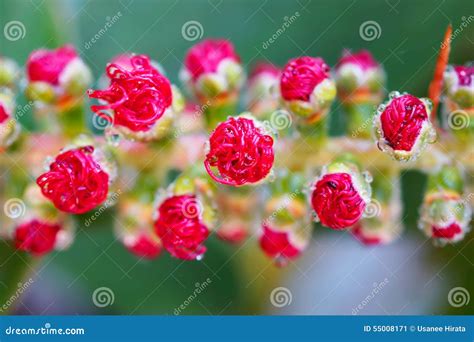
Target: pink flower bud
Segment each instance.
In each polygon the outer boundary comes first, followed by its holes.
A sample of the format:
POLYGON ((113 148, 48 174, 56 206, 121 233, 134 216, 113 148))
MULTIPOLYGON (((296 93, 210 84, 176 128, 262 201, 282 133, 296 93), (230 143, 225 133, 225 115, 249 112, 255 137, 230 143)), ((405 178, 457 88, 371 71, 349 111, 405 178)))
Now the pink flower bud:
POLYGON ((354 164, 336 162, 331 164, 323 170, 322 176, 315 182, 312 193, 311 204, 317 215, 317 219, 325 226, 335 229, 343 229, 348 228, 357 223, 362 216, 367 205, 370 201, 371 195, 371 190, 368 177, 362 175, 354 164))
POLYGON ((164 115, 166 110, 172 105, 172 89, 169 81, 163 76, 151 65, 148 57, 143 55, 131 57, 130 61, 132 69, 128 65, 110 64, 107 67, 107 74, 110 79, 110 86, 105 90, 101 90, 89 91, 89 96, 107 102, 105 105, 96 105, 90 107, 98 115, 104 119, 112 122, 114 126, 123 127, 132 132, 146 132, 151 130, 160 118, 164 115), (112 116, 107 112, 112 111, 112 116))
POLYGON ((368 97, 372 95, 378 95, 377 99, 382 92, 385 80, 385 74, 383 69, 377 61, 373 57, 370 52, 366 50, 362 50, 356 53, 345 50, 336 67, 336 72, 335 76, 338 88, 342 92, 342 96, 352 98, 356 96, 361 97, 368 97))
POLYGON ((40 49, 35 51, 29 56, 26 66, 28 79, 29 83, 27 91, 27 95, 34 100, 38 100, 44 102, 50 102, 57 98, 64 96, 81 96, 92 80, 92 76, 89 69, 77 54, 73 46, 66 45, 55 50, 40 49))
POLYGON ((268 224, 264 224, 262 228, 263 231, 259 239, 260 246, 266 255, 274 259, 278 267, 279 266, 284 266, 288 261, 299 257, 302 252, 308 244, 298 240, 291 230, 283 230, 272 227, 268 224))
POLYGON ((64 151, 58 155, 50 165, 49 170, 38 177, 37 182, 44 196, 53 202, 57 209, 70 213, 81 214, 93 209, 104 202, 107 198, 109 187, 109 182, 112 178, 106 169, 99 151, 90 146, 85 146, 64 151))
POLYGON ((296 115, 304 118, 309 122, 315 122, 325 115, 336 95, 336 89, 335 84, 330 75, 330 69, 323 59, 306 56, 303 56, 289 61, 283 69, 280 82, 280 91, 283 102, 290 111, 296 115))
POLYGON ((182 80, 198 98, 202 98, 225 97, 238 90, 243 82, 244 75, 239 56, 237 55, 231 42, 227 40, 219 39, 213 40, 209 39, 200 42, 192 47, 186 54, 183 68, 180 75, 182 80))
POLYGON ((236 118, 230 116, 227 121, 220 123, 212 133, 209 139, 209 149, 204 164, 209 175, 217 182, 228 185, 239 186, 247 184, 259 182, 269 174, 274 162, 273 139, 270 135, 266 134, 263 128, 258 125, 254 119, 250 117, 241 116, 236 118), (218 174, 217 176, 211 168, 217 168, 218 174))
POLYGON ((401 94, 397 92, 391 92, 389 101, 385 104, 380 105, 374 118, 374 127, 378 145, 381 150, 387 152, 394 158, 398 160, 408 161, 415 159, 425 148, 428 143, 433 143, 436 137, 436 133, 430 121, 431 103, 428 99, 422 98, 421 99, 409 94, 401 94))
POLYGON ((32 219, 17 226, 14 232, 14 244, 17 249, 29 252, 36 256, 40 256, 50 252, 53 250, 56 244, 58 234, 62 228, 60 224, 56 223, 52 223, 45 221, 36 219, 32 219))
POLYGON ((449 101, 453 102, 457 107, 452 108, 448 108, 448 110, 453 111, 457 109, 472 109, 474 106, 474 65, 470 64, 463 66, 448 66, 445 72, 444 77, 446 93, 448 97, 449 101))

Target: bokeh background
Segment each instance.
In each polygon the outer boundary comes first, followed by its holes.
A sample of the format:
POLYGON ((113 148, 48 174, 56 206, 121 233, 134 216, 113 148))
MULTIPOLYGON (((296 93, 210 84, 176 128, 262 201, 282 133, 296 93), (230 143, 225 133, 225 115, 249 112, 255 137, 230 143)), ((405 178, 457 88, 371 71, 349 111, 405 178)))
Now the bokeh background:
MULTIPOLYGON (((275 268, 270 260, 263 257, 254 239, 239 246, 229 246, 211 237, 207 243, 209 249, 204 260, 197 262, 182 262, 164 253, 155 261, 138 261, 113 237, 113 208, 88 227, 81 226, 83 220, 78 217, 76 241, 68 251, 51 253, 40 261, 32 262, 20 254, 14 254, 4 241, 0 243, 0 299, 4 303, 8 285, 12 286, 9 276, 16 268, 28 263, 26 278, 33 282, 15 304, 14 314, 172 314, 193 292, 196 284, 210 280, 209 286, 183 310, 180 314, 353 314, 356 307, 365 300, 364 308, 357 314, 474 314, 474 298, 467 305, 457 308, 448 304, 448 292, 455 287, 464 287, 474 297, 474 246, 472 233, 461 243, 441 249, 433 246, 417 229, 416 222, 426 180, 425 176, 415 171, 407 171, 402 175, 403 223, 406 233, 390 246, 370 248, 362 246, 348 234, 316 226, 311 245, 301 259, 283 269, 275 268), (91 299, 92 293, 99 287, 109 287, 114 293, 114 303, 104 308, 95 307, 91 299), (291 301, 283 307, 272 305, 270 299, 272 291, 280 286, 291 291, 291 301), (366 298, 380 283, 384 284, 378 294, 367 302, 366 298)), ((183 38, 182 26, 193 19, 202 25, 202 39, 221 37, 231 39, 247 67, 262 59, 282 65, 290 58, 302 55, 322 56, 331 65, 335 64, 344 48, 368 48, 387 70, 389 89, 408 91, 420 96, 425 96, 433 73, 437 52, 447 24, 452 23, 454 31, 474 13, 473 0, 336 0, 103 0, 99 1, 73 0, 1 0, 0 5, 0 22, 2 27, 11 20, 22 21, 26 30, 24 39, 10 41, 0 34, 0 54, 13 58, 22 66, 31 51, 43 47, 54 48, 65 43, 73 43, 98 78, 111 57, 124 52, 144 53, 159 61, 172 81, 179 84, 178 73, 186 50, 194 43, 183 38), (359 30, 361 23, 374 20, 380 27, 380 37, 370 41, 362 39, 359 30), (272 43, 266 44, 287 19, 299 12, 298 18, 272 43), (119 17, 95 43, 89 42, 119 12, 119 17)), ((452 42, 451 62, 461 64, 474 59, 474 21, 462 29, 452 42)), ((344 117, 337 109, 332 112, 331 133, 336 136, 343 131, 344 117)), ((35 129, 30 113, 21 118, 28 129, 35 129)))

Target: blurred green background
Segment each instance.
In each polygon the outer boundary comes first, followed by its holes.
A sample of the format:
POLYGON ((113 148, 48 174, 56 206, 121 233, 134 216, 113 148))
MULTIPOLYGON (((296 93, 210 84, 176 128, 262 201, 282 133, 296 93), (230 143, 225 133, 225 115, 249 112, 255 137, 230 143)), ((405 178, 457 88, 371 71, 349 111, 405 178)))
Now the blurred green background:
MULTIPOLYGON (((411 171, 402 175, 405 233, 395 245, 373 249, 361 247, 348 236, 340 243, 338 233, 317 227, 313 243, 318 255, 310 254, 283 270, 274 268, 257 250, 257 244, 254 240, 241 247, 228 246, 211 237, 207 243, 209 250, 203 262, 184 262, 171 258, 165 253, 154 262, 139 261, 128 253, 119 242, 114 242, 112 211, 103 215, 89 228, 78 226, 76 239, 71 249, 64 252, 51 254, 29 270, 34 283, 17 305, 16 312, 23 314, 85 313, 114 314, 171 314, 193 291, 196 283, 212 279, 211 286, 184 309, 183 314, 239 314, 282 313, 297 314, 328 313, 351 314, 339 301, 349 297, 349 308, 356 306, 369 292, 374 278, 381 282, 387 275, 394 279, 384 291, 400 295, 408 303, 404 309, 376 304, 377 298, 366 313, 390 314, 431 313, 465 314, 474 312, 472 303, 457 309, 447 303, 448 290, 460 285, 474 294, 474 249, 472 233, 460 244, 439 249, 426 242, 416 227, 419 206, 423 193, 425 176, 411 171), (364 277, 369 285, 356 286, 351 279, 335 278, 332 274, 350 267, 353 261, 375 259, 398 261, 397 274, 382 267, 364 277), (283 284, 292 288, 293 304, 280 311, 269 304, 269 296, 272 289, 283 284), (106 308, 96 308, 91 301, 92 291, 101 286, 111 287, 115 296, 114 304, 106 308), (321 284, 339 280, 349 284, 345 287, 335 283, 325 289, 321 284), (311 311, 303 303, 313 300, 310 293, 315 296, 311 311), (431 280, 439 285, 433 287, 427 282, 431 280), (323 300, 328 309, 318 305, 323 300), (315 265, 310 258, 318 258, 315 265), (422 280, 416 277, 425 274, 422 280)), ((178 83, 178 73, 186 50, 195 43, 182 38, 182 26, 190 20, 198 21, 204 30, 202 38, 221 37, 231 39, 247 68, 263 58, 282 66, 289 58, 301 55, 321 56, 331 65, 335 64, 344 48, 369 49, 386 68, 389 89, 408 91, 420 96, 426 95, 433 72, 439 46, 448 22, 456 30, 474 11, 473 0, 388 0, 384 1, 356 0, 274 0, 268 1, 246 0, 146 0, 94 1, 72 0, 57 1, 1 0, 0 5, 0 20, 2 27, 11 20, 21 21, 26 29, 25 38, 12 42, 0 35, 0 54, 13 58, 22 66, 31 51, 43 47, 54 48, 65 43, 73 43, 98 78, 111 57, 124 52, 145 53, 161 63, 172 82, 178 83), (381 26, 380 38, 370 41, 362 40, 358 28, 366 21, 375 21, 381 26), (283 34, 265 48, 264 44, 296 11, 300 15, 283 34), (118 12, 120 17, 94 44, 86 45, 118 12)), ((468 25, 452 42, 451 62, 460 64, 474 59, 474 22, 468 25)), ((10 251, 4 247, 1 256, 0 281, 5 280, 15 261, 22 264, 24 256, 9 258, 10 251)), ((332 116, 332 134, 341 134, 344 116, 336 109, 332 116)), ((366 274, 374 265, 364 263, 354 274, 366 274)), ((25 116, 23 124, 34 129, 30 116, 25 116)))

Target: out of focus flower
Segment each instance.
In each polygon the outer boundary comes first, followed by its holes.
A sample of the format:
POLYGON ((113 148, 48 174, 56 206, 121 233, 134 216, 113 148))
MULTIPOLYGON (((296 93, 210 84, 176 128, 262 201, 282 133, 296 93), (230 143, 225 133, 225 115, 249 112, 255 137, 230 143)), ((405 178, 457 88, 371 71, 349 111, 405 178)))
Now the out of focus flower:
POLYGON ((131 196, 125 195, 125 198, 121 198, 119 202, 118 212, 119 220, 115 228, 116 233, 127 249, 132 253, 141 258, 148 259, 154 259, 161 253, 162 245, 160 238, 156 234, 153 228, 153 207, 151 203, 145 203, 131 196))
POLYGON ((14 89, 20 77, 20 71, 18 66, 15 61, 9 58, 0 55, 0 88, 4 87, 14 89))
POLYGON ((92 146, 83 146, 62 151, 49 166, 49 170, 38 177, 37 182, 44 196, 51 200, 58 209, 69 213, 80 214, 93 209, 104 202, 107 198, 109 186, 114 177, 113 172, 109 167, 105 157, 100 149, 96 149, 92 146))
POLYGON ((370 176, 366 173, 362 173, 357 165, 349 161, 341 160, 336 160, 323 168, 322 174, 315 182, 312 190, 311 201, 312 206, 316 213, 318 219, 322 225, 335 229, 341 229, 348 228, 356 224, 362 216, 367 205, 371 199, 370 176))
POLYGON ((259 125, 258 121, 252 117, 247 115, 243 115, 236 118, 230 117, 224 122, 220 123, 212 133, 209 139, 209 148, 204 163, 207 171, 214 180, 220 183, 228 185, 237 186, 259 182, 269 174, 274 162, 273 138, 266 133, 262 125, 259 125), (212 168, 216 168, 218 172, 217 176, 212 168))
POLYGON ((425 149, 427 144, 435 141, 436 137, 436 133, 430 121, 431 105, 430 99, 422 98, 421 99, 409 94, 401 94, 397 92, 391 92, 389 101, 385 104, 380 105, 374 118, 374 126, 378 147, 383 151, 389 154, 397 160, 406 161, 414 160, 425 149))
POLYGON ((202 41, 190 48, 185 57, 184 63, 184 67, 181 72, 180 76, 183 82, 198 99, 201 103, 205 103, 209 99, 213 100, 219 98, 225 101, 234 101, 238 91, 243 82, 245 76, 240 62, 240 58, 235 51, 234 47, 230 41, 222 39, 209 39, 202 41))
POLYGON ((16 120, 14 115, 15 105, 13 94, 8 91, 0 93, 0 151, 6 148, 12 144, 17 138, 19 134, 20 130, 20 125, 16 120))
POLYGON ((401 234, 404 225, 400 222, 401 216, 400 183, 394 177, 390 176, 390 171, 383 173, 379 168, 375 173, 373 181, 371 184, 373 197, 370 203, 366 205, 362 218, 351 228, 351 232, 362 244, 371 246, 376 245, 385 245, 390 243, 397 239, 401 234))
MULTIPOLYGON (((474 107, 474 64, 468 64, 464 66, 448 66, 445 72, 444 77, 446 93, 450 101, 452 101, 457 107, 457 109, 471 109, 474 107)), ((451 107, 451 111, 456 109, 451 107)))
POLYGON ((365 101, 376 102, 380 101, 383 94, 385 79, 385 74, 381 65, 375 60, 370 52, 366 50, 362 50, 356 53, 345 50, 336 67, 335 79, 337 83, 338 91, 343 101, 358 102, 365 101))
POLYGON ((270 63, 261 62, 257 64, 252 70, 249 77, 246 96, 247 107, 258 117, 264 117, 278 108, 278 100, 275 94, 278 90, 278 85, 280 77, 280 70, 274 65, 270 63))
POLYGON ((37 256, 40 256, 53 250, 56 243, 56 238, 58 233, 61 229, 60 225, 56 223, 50 223, 38 220, 39 219, 33 219, 33 220, 23 223, 16 227, 15 231, 14 242, 17 249, 29 252, 37 256))
POLYGON ((70 45, 66 45, 57 49, 53 50, 40 49, 33 52, 29 57, 27 61, 26 68, 28 83, 26 91, 27 96, 32 100, 47 103, 53 103, 66 97, 81 97, 92 81, 92 76, 90 70, 78 55, 74 48, 70 45))
POLYGON ((419 225, 426 235, 443 244, 449 242, 453 243, 462 240, 469 229, 469 224, 471 217, 471 210, 468 204, 457 194, 439 192, 441 193, 433 193, 425 198, 421 211, 421 216, 419 225))
POLYGON ((305 123, 309 124, 317 122, 326 115, 336 95, 336 86, 330 75, 330 68, 322 58, 316 58, 307 56, 303 56, 289 61, 285 66, 282 71, 280 82, 280 92, 283 103, 297 118, 301 118, 305 123))

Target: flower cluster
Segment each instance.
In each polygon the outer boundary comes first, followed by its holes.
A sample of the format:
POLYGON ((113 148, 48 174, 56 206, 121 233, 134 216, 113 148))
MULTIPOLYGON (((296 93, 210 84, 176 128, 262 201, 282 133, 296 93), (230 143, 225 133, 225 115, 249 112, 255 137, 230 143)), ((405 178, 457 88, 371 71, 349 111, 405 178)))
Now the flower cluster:
MULTIPOLYGON (((92 79, 89 69, 73 47, 68 45, 53 50, 37 49, 29 57, 25 67, 26 81, 22 89, 31 101, 39 132, 27 134, 20 124, 22 113, 15 104, 20 87, 19 66, 5 57, 0 57, 0 167, 15 165, 7 175, 17 186, 1 187, 0 198, 24 198, 24 215, 15 221, 15 211, 0 230, 0 237, 10 239, 17 249, 39 256, 70 245, 74 237, 71 216, 88 213, 87 226, 112 205, 117 204, 116 236, 125 248, 140 259, 154 259, 165 253, 183 260, 201 260, 207 252, 206 241, 214 231, 221 240, 236 244, 255 234, 262 252, 280 267, 297 259, 311 243, 313 217, 321 226, 349 232, 365 245, 385 245, 401 235, 399 172, 410 166, 428 174, 428 186, 421 209, 419 225, 426 235, 440 244, 460 241, 468 231, 471 213, 460 168, 452 166, 455 159, 472 171, 472 161, 464 155, 466 147, 472 146, 473 135, 459 136, 442 130, 430 100, 406 93, 392 92, 384 104, 386 75, 382 65, 367 51, 345 52, 333 69, 320 57, 304 56, 290 59, 283 68, 269 63, 257 63, 246 84, 244 105, 251 111, 237 115, 237 102, 246 76, 240 58, 231 42, 223 38, 200 41, 186 53, 180 77, 193 98, 185 104, 184 95, 168 80, 161 65, 145 55, 126 53, 112 58, 96 90, 88 90, 92 79), (345 137, 329 137, 328 116, 337 95, 347 124, 345 137), (89 130, 85 107, 89 106, 86 92, 93 100, 93 130, 89 130), (15 173, 20 167, 30 172, 26 177, 15 173), (443 146, 435 143, 436 138, 443 139, 443 146), (383 155, 380 150, 391 156, 393 160, 383 155), (3 158, 8 152, 14 158, 3 158)), ((469 65, 449 67, 444 74, 444 109, 449 117, 454 110, 466 114, 468 131, 472 129, 473 67, 469 65)))

